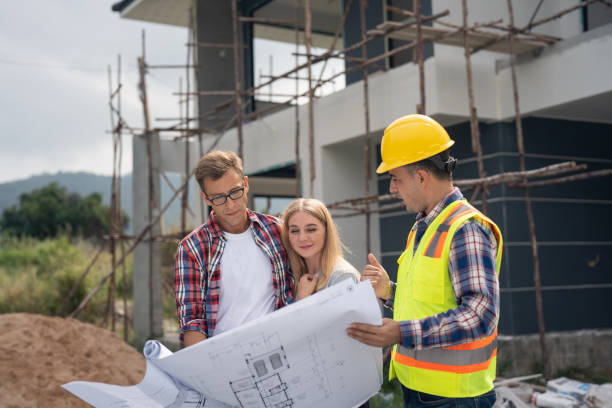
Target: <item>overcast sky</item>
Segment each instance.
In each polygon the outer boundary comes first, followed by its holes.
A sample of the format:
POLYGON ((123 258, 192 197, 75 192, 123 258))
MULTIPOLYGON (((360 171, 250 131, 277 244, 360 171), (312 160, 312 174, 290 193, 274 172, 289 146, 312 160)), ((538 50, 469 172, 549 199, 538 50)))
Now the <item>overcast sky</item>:
MULTIPOLYGON (((85 171, 103 174, 112 174, 112 138, 110 133, 109 93, 107 67, 113 65, 113 82, 116 78, 117 54, 122 56, 122 113, 129 126, 143 127, 142 107, 137 90, 138 78, 137 57, 141 55, 141 32, 146 31, 146 60, 148 64, 186 64, 187 29, 177 27, 120 18, 119 14, 110 10, 115 0, 21 0, 6 2, 0 17, 0 183, 26 178, 32 175, 62 171, 85 171)), ((178 97, 171 94, 178 90, 179 77, 185 77, 185 69, 175 70, 152 70, 147 77, 148 98, 152 118, 179 116, 178 97)), ((269 74, 271 61, 274 74, 285 72, 294 66, 294 45, 257 39, 254 45, 256 82, 260 74, 269 74)), ((131 172, 131 137, 125 135, 122 173, 131 172)), ((343 70, 341 60, 331 60, 327 66, 326 77, 343 70)), ((295 84, 282 81, 274 87, 274 92, 293 92, 295 84)), ((333 84, 328 84, 322 93, 343 88, 345 79, 340 78, 333 84)), ((169 122, 153 122, 153 126, 166 126, 169 122)), ((312 69, 316 76, 321 63, 312 69)), ((304 91, 308 85, 304 82, 300 88, 304 91)))
MULTIPOLYGON (((0 18, 0 124, 0 182, 10 181, 45 172, 70 171, 88 171, 109 175, 112 171, 112 143, 110 134, 106 133, 110 127, 107 66, 111 64, 116 68, 118 54, 122 55, 124 85, 122 99, 124 116, 131 126, 142 127, 142 110, 137 91, 138 76, 137 59, 141 51, 141 30, 146 29, 147 62, 151 64, 183 64, 186 60, 187 29, 124 19, 111 10, 112 1, 55 0, 51 1, 19 0, 5 3, 0 18)), ((178 76, 185 73, 154 71, 147 78, 152 117, 179 115, 176 97, 171 94, 178 89, 178 76)), ((124 170, 131 171, 131 139, 126 136, 124 144, 124 170)))

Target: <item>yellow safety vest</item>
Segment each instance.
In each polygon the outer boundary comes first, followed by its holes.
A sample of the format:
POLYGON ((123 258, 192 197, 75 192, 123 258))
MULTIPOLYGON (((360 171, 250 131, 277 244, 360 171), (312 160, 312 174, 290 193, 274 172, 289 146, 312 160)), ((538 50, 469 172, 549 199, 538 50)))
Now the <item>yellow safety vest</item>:
MULTIPOLYGON (((471 218, 476 218, 490 226, 497 239, 496 269, 499 275, 502 251, 502 238, 500 230, 491 220, 465 201, 461 200, 450 204, 435 218, 426 231, 413 255, 415 229, 410 232, 406 248, 398 260, 399 266, 394 308, 394 320, 401 321, 426 318, 457 307, 448 269, 448 260, 453 236, 461 225, 471 218)), ((417 350, 399 344, 394 347, 390 367, 390 379, 397 377, 404 386, 417 391, 440 396, 457 398, 476 396, 492 390, 496 372, 497 328, 493 334, 469 343, 450 347, 439 347, 417 350)))

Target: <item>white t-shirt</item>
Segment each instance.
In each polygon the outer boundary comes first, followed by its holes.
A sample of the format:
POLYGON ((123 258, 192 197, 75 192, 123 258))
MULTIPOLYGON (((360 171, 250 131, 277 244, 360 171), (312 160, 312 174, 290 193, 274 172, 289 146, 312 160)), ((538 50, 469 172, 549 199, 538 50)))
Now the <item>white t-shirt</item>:
POLYGON ((220 292, 218 317, 213 335, 217 335, 275 310, 275 303, 272 264, 265 252, 256 244, 252 230, 248 228, 245 232, 238 234, 224 233, 226 241, 221 259, 220 272, 220 292))

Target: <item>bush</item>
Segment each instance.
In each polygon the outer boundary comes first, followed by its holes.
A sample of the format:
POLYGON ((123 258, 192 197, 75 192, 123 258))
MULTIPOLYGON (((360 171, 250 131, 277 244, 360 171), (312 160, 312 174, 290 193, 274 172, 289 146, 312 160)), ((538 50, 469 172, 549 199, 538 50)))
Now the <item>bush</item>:
MULTIPOLYGON (((58 186, 56 182, 43 187, 20 195, 19 204, 4 210, 0 219, 0 228, 4 235, 12 235, 22 237, 49 238, 55 237, 61 234, 67 234, 72 237, 98 238, 110 232, 110 206, 102 204, 102 196, 98 193, 93 193, 83 198, 79 194, 67 192, 65 188, 58 186)), ((127 224, 127 216, 123 213, 124 224, 127 224)))
MULTIPOLYGON (((55 315, 99 249, 86 241, 73 244, 65 235, 55 239, 37 240, 30 238, 3 237, 0 241, 0 313, 15 313, 22 312, 49 315, 55 315)), ((72 312, 110 270, 110 254, 103 252, 64 309, 66 314, 72 312)), ((105 313, 109 285, 105 285, 93 298, 77 317, 81 320, 93 323, 100 323, 105 313)), ((131 295, 132 270, 130 261, 126 266, 128 288, 127 293, 131 295)), ((117 291, 122 289, 121 268, 117 272, 117 291)))

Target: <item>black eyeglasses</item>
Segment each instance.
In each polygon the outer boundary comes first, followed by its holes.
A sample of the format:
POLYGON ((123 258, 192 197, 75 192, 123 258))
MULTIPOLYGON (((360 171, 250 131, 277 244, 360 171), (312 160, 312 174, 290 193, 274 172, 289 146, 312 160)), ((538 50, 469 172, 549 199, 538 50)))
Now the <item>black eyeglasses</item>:
POLYGON ((205 193, 207 198, 213 205, 218 206, 222 205, 226 203, 228 197, 233 200, 236 200, 242 197, 244 194, 245 186, 237 188, 230 191, 229 194, 224 194, 213 197, 215 198, 211 198, 205 193))

